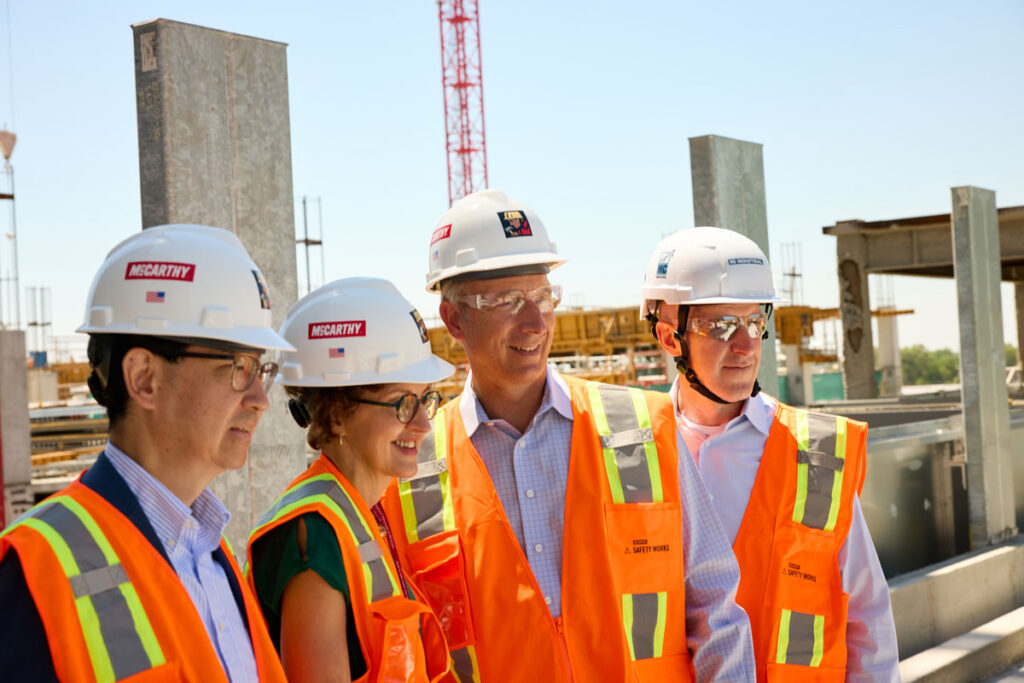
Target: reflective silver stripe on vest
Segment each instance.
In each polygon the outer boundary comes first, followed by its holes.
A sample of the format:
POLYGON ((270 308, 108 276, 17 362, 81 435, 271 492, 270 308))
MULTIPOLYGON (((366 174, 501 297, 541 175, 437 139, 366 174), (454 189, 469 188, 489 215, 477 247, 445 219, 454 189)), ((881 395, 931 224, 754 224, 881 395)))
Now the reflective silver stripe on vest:
POLYGON ((835 473, 842 471, 843 461, 835 456, 836 442, 836 417, 829 415, 808 413, 808 451, 797 451, 798 463, 807 463, 807 495, 802 523, 811 528, 824 529, 828 520, 832 503, 833 485, 835 473))
POLYGON ((644 445, 653 441, 653 433, 651 429, 640 429, 631 394, 627 389, 603 384, 598 387, 610 433, 601 437, 602 447, 613 449, 621 483, 624 503, 640 503, 653 502, 653 486, 650 478, 644 445))
POLYGON ((98 618, 100 631, 116 680, 120 680, 151 668, 151 664, 135 626, 132 614, 119 586, 129 581, 121 563, 110 565, 92 535, 78 517, 61 503, 54 503, 40 509, 34 516, 54 529, 67 545, 81 573, 81 581, 71 583, 77 599, 87 597, 92 603, 98 618))
POLYGON ((658 618, 658 593, 649 593, 647 594, 632 594, 633 610, 632 638, 635 660, 651 658, 655 656, 655 634, 658 618))
POLYGON ((450 652, 453 664, 452 670, 457 676, 460 683, 472 683, 479 680, 478 675, 474 668, 472 658, 468 648, 453 649, 450 652))
POLYGON ((371 580, 370 592, 373 601, 391 596, 393 592, 393 586, 378 542, 367 533, 362 518, 352 502, 336 481, 325 479, 319 479, 301 484, 284 495, 260 520, 259 527, 268 522, 284 508, 305 498, 320 495, 326 496, 340 508, 355 538, 361 558, 370 570, 371 580))
POLYGON ((813 657, 815 641, 814 628, 815 615, 793 611, 790 613, 788 643, 786 651, 785 664, 811 666, 813 657))
POLYGON ((435 449, 435 440, 431 434, 421 442, 417 457, 419 471, 416 477, 406 481, 409 487, 416 517, 416 527, 419 538, 423 539, 444 531, 443 497, 439 475, 443 470, 438 470, 435 449), (423 472, 429 473, 424 476, 423 472))

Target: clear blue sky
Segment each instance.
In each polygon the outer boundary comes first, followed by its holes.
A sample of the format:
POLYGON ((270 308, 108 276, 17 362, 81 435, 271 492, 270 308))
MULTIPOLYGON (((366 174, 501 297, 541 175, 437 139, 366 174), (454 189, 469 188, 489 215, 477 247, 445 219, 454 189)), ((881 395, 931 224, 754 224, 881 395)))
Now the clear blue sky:
MULTIPOLYGON (((1024 52, 1024 5, 1016 0, 981 2, 734 2, 730 3, 480 0, 490 181, 537 210, 568 262, 553 278, 564 285, 570 304, 634 305, 647 258, 663 234, 693 225, 687 137, 714 133, 764 144, 770 244, 778 270, 782 243, 801 242, 805 304, 836 306, 835 241, 820 228, 846 218, 873 220, 950 211, 950 186, 969 184, 994 189, 999 206, 1024 205, 1024 52)), ((45 2, 0 0, 0 119, 20 136, 15 154, 22 285, 52 287, 54 333, 65 336, 79 324, 89 283, 108 248, 141 227, 131 23, 163 17, 288 43, 292 162, 298 221, 302 194, 323 197, 327 279, 364 274, 388 277, 430 318, 437 301, 423 291, 428 236, 447 203, 437 8, 431 0, 311 3, 249 2, 45 2)), ((900 320, 900 343, 957 348, 956 294, 952 281, 896 278, 892 286, 897 304, 918 311, 900 320)), ((1012 312, 1003 318, 1007 339, 1014 339, 1012 312)))

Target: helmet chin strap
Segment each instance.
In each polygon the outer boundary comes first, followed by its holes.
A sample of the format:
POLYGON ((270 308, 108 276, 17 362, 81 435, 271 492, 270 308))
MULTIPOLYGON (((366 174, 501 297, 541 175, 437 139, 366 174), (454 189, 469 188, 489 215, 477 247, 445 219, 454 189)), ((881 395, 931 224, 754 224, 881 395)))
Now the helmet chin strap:
MULTIPOLYGON (((710 390, 699 378, 688 362, 688 345, 684 338, 684 332, 688 321, 689 307, 681 304, 678 308, 678 323, 677 328, 673 333, 680 346, 681 351, 680 355, 674 357, 676 367, 693 389, 713 402, 723 405, 731 405, 742 401, 729 401, 722 398, 710 390)), ((653 333, 657 339, 656 327, 658 320, 656 313, 648 312, 646 317, 653 333)), ((755 396, 762 390, 756 377, 750 396, 755 396)), ((766 306, 769 319, 772 311, 772 304, 766 306)), ((767 339, 767 329, 762 337, 762 339, 767 339)))

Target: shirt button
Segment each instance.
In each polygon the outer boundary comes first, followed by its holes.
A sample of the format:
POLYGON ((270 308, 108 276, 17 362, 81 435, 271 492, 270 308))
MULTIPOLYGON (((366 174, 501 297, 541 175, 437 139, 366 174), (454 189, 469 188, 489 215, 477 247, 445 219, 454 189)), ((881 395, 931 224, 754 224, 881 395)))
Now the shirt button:
POLYGON ((225 625, 223 621, 221 621, 217 623, 218 630, 222 632, 225 630, 225 625))
POLYGON ((174 539, 168 539, 167 543, 169 547, 173 548, 175 545, 176 544, 174 539))
POLYGON ((534 498, 535 494, 535 492, 531 489, 527 489, 526 494, 527 498, 534 498))
POLYGON ((534 549, 537 553, 542 552, 543 547, 542 544, 537 543, 539 544, 535 544, 534 549))
POLYGON ((552 600, 550 596, 545 596, 544 599, 545 603, 549 606, 552 604, 552 600))

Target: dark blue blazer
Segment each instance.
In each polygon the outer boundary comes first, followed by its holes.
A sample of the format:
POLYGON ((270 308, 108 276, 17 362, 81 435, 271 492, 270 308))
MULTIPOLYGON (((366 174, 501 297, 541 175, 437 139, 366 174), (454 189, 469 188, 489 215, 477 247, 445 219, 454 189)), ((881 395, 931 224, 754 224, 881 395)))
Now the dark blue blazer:
MULTIPOLYGON (((57 681, 49 646, 39 614, 25 581, 19 558, 12 548, 0 562, 0 655, 0 671, 4 680, 21 681, 57 681)), ((105 453, 101 453, 92 467, 82 475, 81 483, 94 491, 121 512, 137 527, 173 570, 163 546, 135 496, 110 462, 105 453)), ((212 556, 223 568, 243 621, 248 630, 249 626, 241 590, 227 557, 221 549, 217 547, 212 556)))

